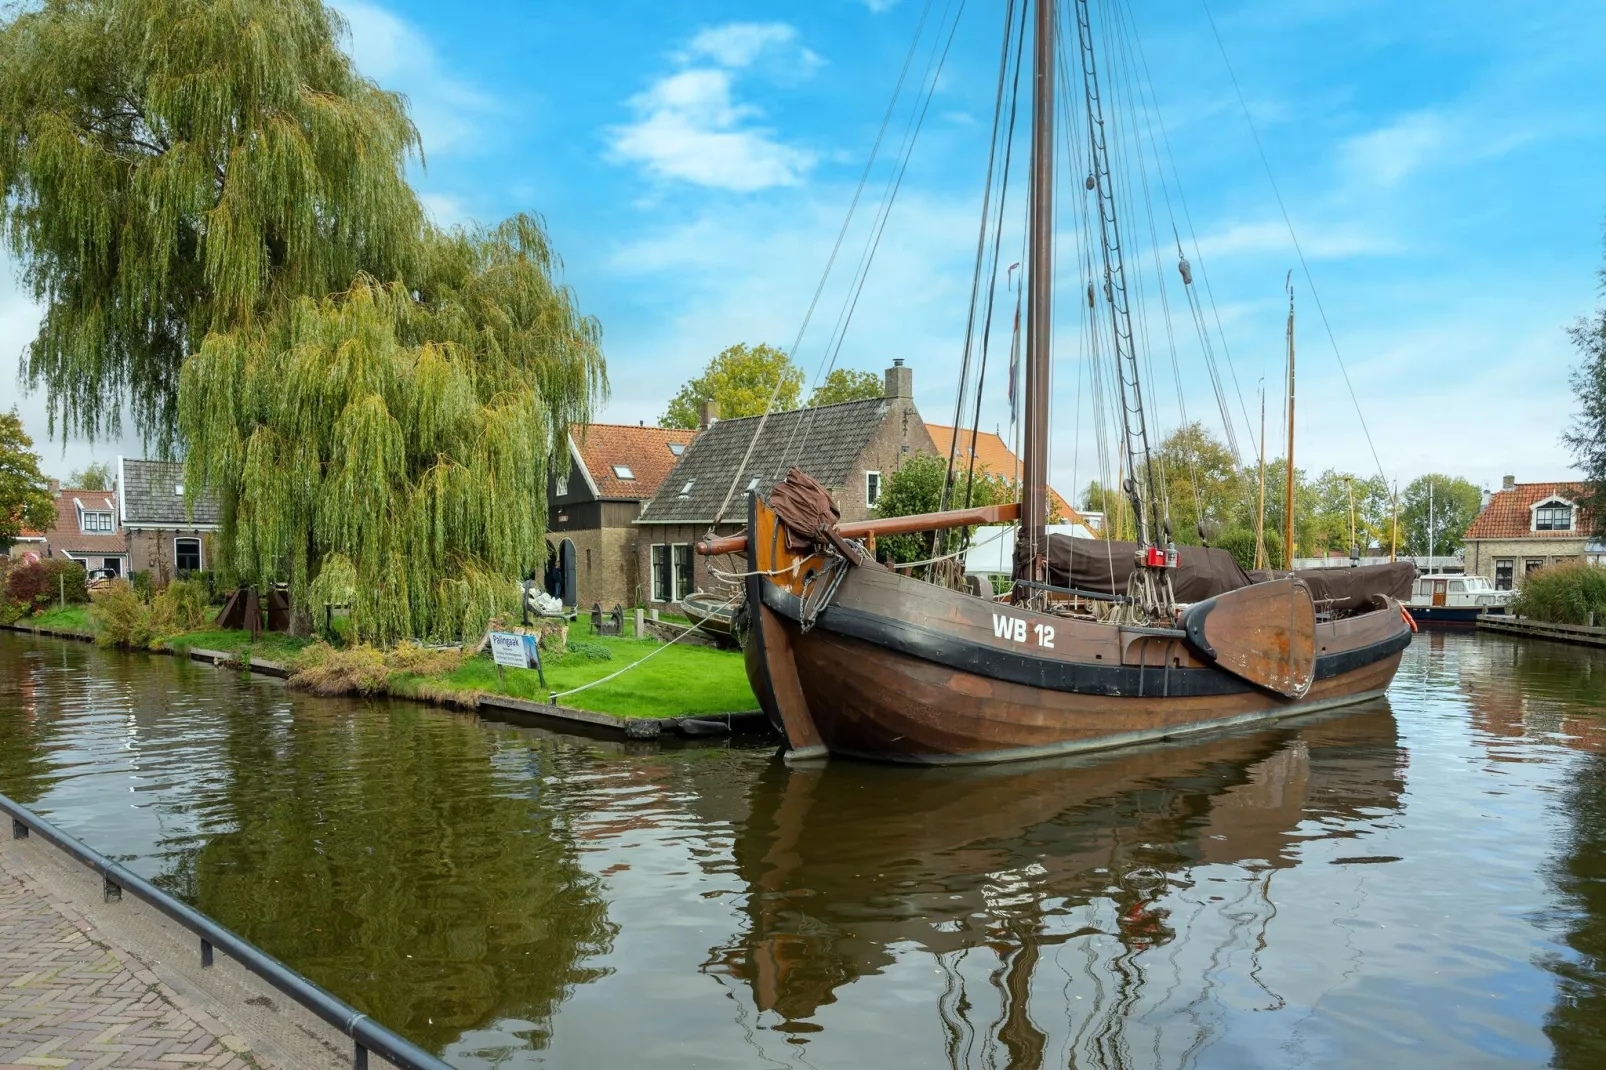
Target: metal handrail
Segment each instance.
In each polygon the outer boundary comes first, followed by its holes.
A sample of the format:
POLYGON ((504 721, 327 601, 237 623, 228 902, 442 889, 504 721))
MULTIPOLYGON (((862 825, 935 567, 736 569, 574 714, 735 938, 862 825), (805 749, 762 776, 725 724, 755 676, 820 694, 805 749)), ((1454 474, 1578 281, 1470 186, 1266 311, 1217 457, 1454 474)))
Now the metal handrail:
POLYGON ((57 828, 50 822, 1 794, 0 809, 11 816, 13 839, 25 839, 33 832, 101 875, 105 902, 120 901, 124 889, 200 937, 200 957, 202 968, 212 967, 214 948, 220 949, 273 987, 352 1039, 354 1070, 368 1070, 368 1052, 375 1052, 402 1070, 452 1070, 450 1065, 376 1022, 236 934, 57 828))

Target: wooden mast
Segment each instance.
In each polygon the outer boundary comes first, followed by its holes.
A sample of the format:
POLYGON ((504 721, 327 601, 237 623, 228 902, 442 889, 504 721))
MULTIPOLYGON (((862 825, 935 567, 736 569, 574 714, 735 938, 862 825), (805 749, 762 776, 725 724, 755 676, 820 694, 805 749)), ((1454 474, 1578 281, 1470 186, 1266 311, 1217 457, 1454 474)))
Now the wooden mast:
POLYGON ((1029 233, 1026 361, 1024 381, 1024 413, 1021 539, 1025 551, 1017 549, 1017 577, 1037 580, 1035 561, 1046 554, 1050 342, 1052 331, 1052 246, 1054 162, 1055 27, 1056 0, 1037 0, 1033 48, 1033 123, 1029 233))
POLYGON ((1285 509, 1285 569, 1293 570, 1294 550, 1295 456, 1294 451, 1295 421, 1295 388, 1294 295, 1290 280, 1288 287, 1290 301, 1287 325, 1288 387, 1286 496, 1285 509))
POLYGON ((1265 550, 1265 498, 1266 430, 1265 415, 1266 411, 1264 383, 1262 379, 1260 414, 1260 446, 1258 488, 1259 501, 1256 522, 1256 545, 1255 568, 1259 570, 1268 567, 1265 550))

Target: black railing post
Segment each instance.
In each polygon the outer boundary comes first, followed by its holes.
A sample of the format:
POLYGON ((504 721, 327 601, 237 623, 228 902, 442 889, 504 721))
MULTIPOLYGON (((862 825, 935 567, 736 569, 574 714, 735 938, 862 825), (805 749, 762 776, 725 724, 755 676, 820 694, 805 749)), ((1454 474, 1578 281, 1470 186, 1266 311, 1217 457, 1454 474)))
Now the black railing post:
POLYGON ((207 940, 203 938, 200 942, 200 955, 201 965, 203 969, 212 967, 214 963, 214 952, 213 945, 207 940))
POLYGON ((29 829, 24 823, 14 817, 11 822, 12 826, 12 838, 15 840, 26 839, 29 835, 29 829))
POLYGON ((368 1070, 368 1049, 359 1042, 354 1042, 354 1070, 368 1070))
POLYGON ((103 877, 103 901, 107 903, 116 902, 120 902, 122 895, 122 889, 120 885, 115 882, 109 877, 103 877))

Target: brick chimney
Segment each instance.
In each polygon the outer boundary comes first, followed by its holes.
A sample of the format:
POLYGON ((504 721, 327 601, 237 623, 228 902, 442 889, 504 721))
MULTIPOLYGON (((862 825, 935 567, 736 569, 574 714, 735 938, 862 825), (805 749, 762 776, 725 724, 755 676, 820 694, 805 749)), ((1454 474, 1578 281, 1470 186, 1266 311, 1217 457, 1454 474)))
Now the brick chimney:
POLYGON ((48 488, 52 497, 59 498, 61 491, 61 482, 57 479, 50 479, 48 482, 48 488))
POLYGON ((1515 489, 1515 476, 1508 474, 1503 477, 1502 486, 1502 491, 1509 491, 1515 489))
POLYGON ((912 381, 912 369, 905 367, 903 358, 895 358, 892 367, 886 370, 884 396, 890 399, 896 398, 909 399, 913 398, 912 381))
POLYGON ((708 400, 700 403, 698 409, 700 430, 706 430, 719 420, 719 406, 717 401, 708 400))

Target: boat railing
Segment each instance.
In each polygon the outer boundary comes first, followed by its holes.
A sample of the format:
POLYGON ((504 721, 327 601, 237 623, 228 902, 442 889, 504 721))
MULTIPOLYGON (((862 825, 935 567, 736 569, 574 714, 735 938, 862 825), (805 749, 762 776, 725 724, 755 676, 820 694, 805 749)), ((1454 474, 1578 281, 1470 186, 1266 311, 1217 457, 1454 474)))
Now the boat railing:
POLYGON ((353 1040, 353 1070, 367 1070, 369 1052, 376 1053, 401 1070, 452 1070, 450 1065, 365 1015, 210 918, 168 894, 125 867, 109 859, 10 798, 0 794, 0 810, 10 816, 13 840, 37 835, 103 877, 103 898, 107 903, 120 901, 125 891, 158 910, 197 937, 200 963, 204 969, 213 966, 215 950, 220 950, 284 995, 353 1040))

